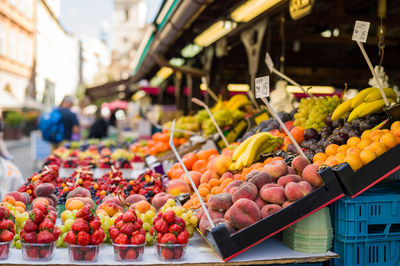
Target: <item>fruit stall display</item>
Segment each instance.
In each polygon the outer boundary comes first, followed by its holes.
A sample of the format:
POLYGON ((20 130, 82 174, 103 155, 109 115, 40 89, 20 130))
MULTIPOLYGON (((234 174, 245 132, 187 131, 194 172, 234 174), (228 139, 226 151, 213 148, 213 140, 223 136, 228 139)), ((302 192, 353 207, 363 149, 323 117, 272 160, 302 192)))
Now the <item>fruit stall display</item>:
MULTIPOLYGON (((182 259, 193 235, 197 231, 215 250, 226 261, 261 241, 274 235, 297 221, 347 195, 354 196, 385 177, 397 167, 396 156, 399 152, 400 134, 400 121, 386 122, 380 97, 373 88, 367 88, 351 99, 343 102, 336 96, 301 100, 299 108, 289 113, 281 112, 279 116, 301 147, 307 158, 298 155, 293 144, 274 118, 266 119, 247 131, 237 143, 233 143, 221 151, 214 149, 202 149, 184 154, 182 159, 216 227, 212 227, 189 178, 180 164, 175 162, 164 177, 154 170, 147 170, 131 181, 120 171, 129 167, 136 157, 168 150, 169 133, 165 131, 154 134, 151 140, 123 148, 115 144, 112 149, 101 143, 92 143, 84 147, 71 144, 69 148, 60 148, 47 158, 40 172, 32 175, 19 189, 4 196, 0 208, 0 241, 5 243, 2 258, 7 258, 9 247, 21 248, 23 257, 35 260, 51 260, 55 248, 67 247, 71 261, 96 261, 100 243, 112 244, 116 261, 130 261, 142 259, 144 246, 154 245, 158 259, 168 261, 182 259), (109 168, 99 179, 93 178, 93 167, 109 168), (367 168, 370 172, 383 159, 382 165, 369 178, 361 179, 367 168), (60 168, 67 166, 75 171, 67 177, 60 177, 60 168), (59 213, 60 225, 56 227, 57 209, 59 213), (352 178, 358 183, 358 187, 352 186, 352 178)), ((218 117, 221 113, 218 124, 222 126, 235 122, 225 120, 227 112, 250 104, 241 96, 226 102, 220 101, 211 110, 218 117)), ((205 132, 214 133, 201 110, 196 116, 198 126, 205 132)), ((181 130, 196 131, 195 118, 180 119, 181 130)), ((173 143, 178 146, 183 143, 184 136, 176 136, 173 143)), ((393 95, 390 101, 397 102, 393 95)), ((385 89, 390 97, 390 90, 385 89)))

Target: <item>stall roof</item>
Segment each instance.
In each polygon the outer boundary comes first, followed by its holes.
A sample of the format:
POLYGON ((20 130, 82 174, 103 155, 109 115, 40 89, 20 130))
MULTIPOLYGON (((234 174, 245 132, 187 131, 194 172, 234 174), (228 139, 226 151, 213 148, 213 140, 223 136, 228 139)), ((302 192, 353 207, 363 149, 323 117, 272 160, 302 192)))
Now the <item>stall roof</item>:
POLYGON ((86 88, 85 93, 91 100, 94 100, 100 98, 112 97, 123 91, 125 91, 126 87, 130 84, 130 78, 121 80, 109 82, 101 85, 89 88, 86 88))

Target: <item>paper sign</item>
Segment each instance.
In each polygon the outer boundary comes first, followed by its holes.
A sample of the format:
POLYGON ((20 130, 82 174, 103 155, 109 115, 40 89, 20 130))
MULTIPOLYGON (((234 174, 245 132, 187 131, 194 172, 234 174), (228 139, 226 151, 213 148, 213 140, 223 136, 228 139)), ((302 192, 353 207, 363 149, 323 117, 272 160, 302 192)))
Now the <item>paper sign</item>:
POLYGON ((370 22, 360 21, 356 20, 353 32, 352 39, 354 41, 365 43, 367 39, 368 35, 369 28, 370 26, 370 22))
POLYGON ((270 88, 269 80, 269 76, 263 76, 265 77, 260 77, 255 79, 255 92, 256 98, 265 98, 269 96, 270 88))
POLYGON ((157 162, 157 158, 155 156, 151 155, 146 157, 145 158, 146 163, 149 167, 150 166, 154 163, 157 162))
POLYGON ((266 53, 265 64, 266 62, 267 68, 268 68, 271 73, 274 66, 273 62, 269 54, 270 53, 266 53))

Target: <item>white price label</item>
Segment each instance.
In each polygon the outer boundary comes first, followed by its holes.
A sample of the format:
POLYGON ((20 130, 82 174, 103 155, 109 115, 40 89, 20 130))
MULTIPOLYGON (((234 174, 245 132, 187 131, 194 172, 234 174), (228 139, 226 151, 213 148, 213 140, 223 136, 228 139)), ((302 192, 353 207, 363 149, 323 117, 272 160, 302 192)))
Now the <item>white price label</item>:
POLYGON ((267 68, 268 68, 271 73, 274 66, 273 62, 269 54, 270 53, 266 53, 265 64, 266 62, 267 68))
POLYGON ((255 79, 255 92, 256 98, 265 98, 269 96, 270 90, 270 83, 269 76, 263 76, 265 77, 260 77, 255 79))
POLYGON ((354 41, 365 43, 367 39, 370 25, 370 22, 360 21, 356 20, 353 32, 352 39, 354 41))

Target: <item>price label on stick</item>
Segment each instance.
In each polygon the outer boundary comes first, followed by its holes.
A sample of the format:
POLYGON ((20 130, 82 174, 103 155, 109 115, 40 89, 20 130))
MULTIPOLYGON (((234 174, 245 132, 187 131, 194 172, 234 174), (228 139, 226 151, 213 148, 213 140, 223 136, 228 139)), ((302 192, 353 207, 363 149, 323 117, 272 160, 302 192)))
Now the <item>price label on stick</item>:
POLYGON ((255 79, 255 90, 256 98, 265 98, 269 96, 270 90, 270 83, 269 76, 263 76, 265 77, 260 77, 255 79))
POLYGON ((272 60, 269 54, 270 53, 266 53, 265 63, 266 63, 268 70, 269 68, 270 73, 274 72, 273 71, 274 65, 272 60))
POLYGON ((354 41, 365 43, 367 39, 370 25, 370 22, 368 22, 356 20, 353 32, 352 39, 354 41))

